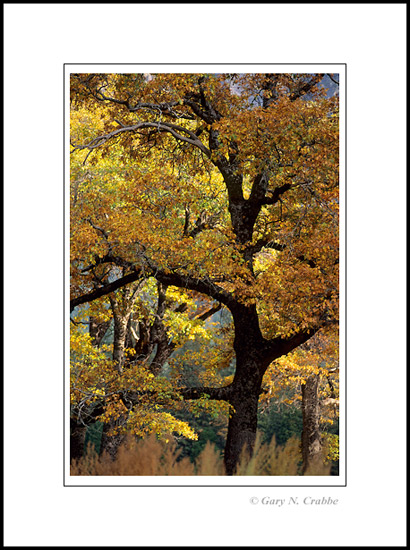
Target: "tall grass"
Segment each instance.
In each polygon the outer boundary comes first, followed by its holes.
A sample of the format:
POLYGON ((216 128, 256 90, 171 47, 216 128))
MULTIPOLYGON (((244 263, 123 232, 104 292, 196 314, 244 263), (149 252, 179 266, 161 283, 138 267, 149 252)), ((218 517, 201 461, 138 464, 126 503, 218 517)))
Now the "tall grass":
MULTIPOLYGON (((71 475, 77 476, 225 476, 223 459, 219 451, 209 442, 208 442, 193 464, 188 457, 181 458, 174 442, 165 443, 153 435, 138 441, 129 436, 118 450, 114 461, 106 451, 99 455, 89 446, 86 455, 71 462, 71 475)), ((301 460, 300 443, 297 438, 292 438, 282 447, 277 445, 274 439, 268 444, 261 444, 261 437, 258 436, 253 454, 242 453, 235 476, 296 476, 301 475, 301 460)), ((308 469, 304 475, 330 475, 330 465, 325 465, 321 459, 313 466, 308 469)))

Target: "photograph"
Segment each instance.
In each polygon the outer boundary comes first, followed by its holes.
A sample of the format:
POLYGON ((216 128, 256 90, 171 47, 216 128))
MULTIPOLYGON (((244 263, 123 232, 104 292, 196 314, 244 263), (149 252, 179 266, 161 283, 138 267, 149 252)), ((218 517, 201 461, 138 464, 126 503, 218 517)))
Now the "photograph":
POLYGON ((5 3, 4 8, 4 430, 4 547, 13 547, 315 547, 407 547, 407 247, 407 69, 407 3, 283 4, 5 3))
POLYGON ((207 67, 180 67, 182 72, 133 72, 127 65, 112 73, 75 72, 68 66, 69 153, 70 417, 70 475, 83 476, 339 476, 339 363, 340 211, 341 203, 339 105, 340 73, 311 72, 312 67, 295 67, 304 72, 281 72, 281 66, 264 66, 264 72, 225 72, 203 72, 207 67))

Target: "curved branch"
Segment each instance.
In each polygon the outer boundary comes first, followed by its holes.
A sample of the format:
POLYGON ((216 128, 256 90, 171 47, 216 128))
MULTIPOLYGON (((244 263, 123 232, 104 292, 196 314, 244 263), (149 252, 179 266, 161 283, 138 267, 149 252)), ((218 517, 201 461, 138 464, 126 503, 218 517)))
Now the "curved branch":
POLYGON ((327 75, 331 81, 332 81, 339 86, 339 82, 335 79, 333 78, 332 74, 328 73, 327 74, 327 75))
POLYGON ((95 138, 85 145, 73 145, 73 150, 71 151, 88 149, 90 151, 102 146, 108 141, 126 132, 135 132, 141 129, 151 128, 155 129, 159 132, 166 132, 171 134, 178 140, 186 142, 198 148, 210 158, 211 153, 210 150, 205 146, 195 133, 181 126, 166 122, 140 122, 133 125, 121 127, 101 136, 95 138))
POLYGON ((189 275, 182 275, 175 272, 170 272, 166 273, 162 271, 158 271, 152 274, 156 279, 165 284, 196 291, 211 297, 225 305, 230 309, 234 308, 237 304, 237 302, 233 296, 233 295, 223 289, 217 285, 210 279, 206 278, 202 279, 198 279, 189 275))
POLYGON ((199 315, 193 317, 194 319, 204 321, 206 320, 216 313, 221 310, 223 304, 219 303, 218 304, 212 307, 206 311, 199 315))

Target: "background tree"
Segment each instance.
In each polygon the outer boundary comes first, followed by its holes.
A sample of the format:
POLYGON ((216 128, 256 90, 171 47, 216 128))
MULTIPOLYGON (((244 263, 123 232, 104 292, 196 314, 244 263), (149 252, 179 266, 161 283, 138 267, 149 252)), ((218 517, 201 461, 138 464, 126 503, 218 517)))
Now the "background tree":
POLYGON ((328 97, 320 85, 324 75, 294 74, 211 75, 207 74, 110 75, 78 74, 72 76, 74 181, 73 200, 78 202, 79 185, 88 187, 87 200, 77 211, 79 226, 73 237, 72 286, 71 309, 134 283, 142 277, 154 277, 160 285, 193 291, 219 303, 230 312, 233 322, 233 351, 235 355, 235 373, 228 385, 179 389, 180 397, 191 400, 203 398, 228 403, 231 411, 225 449, 226 473, 233 474, 244 444, 251 451, 255 440, 258 404, 265 374, 272 362, 298 348, 319 331, 338 322, 338 96, 328 97), (103 171, 111 191, 99 192, 92 165, 103 171), (88 266, 100 277, 97 289, 83 269, 88 266), (80 185, 86 165, 94 174, 80 185), (116 270, 120 264, 129 266, 129 271, 121 276, 116 270), (92 217, 87 227, 83 221, 92 217))
POLYGON ((302 417, 301 446, 304 472, 315 466, 318 460, 322 460, 325 449, 333 456, 335 445, 338 441, 333 437, 329 439, 331 426, 337 426, 339 397, 338 376, 339 353, 338 344, 338 333, 331 327, 317 333, 307 342, 286 356, 282 357, 270 365, 265 378, 264 393, 261 399, 268 404, 270 401, 300 408, 302 417), (332 450, 328 449, 331 442, 332 450))

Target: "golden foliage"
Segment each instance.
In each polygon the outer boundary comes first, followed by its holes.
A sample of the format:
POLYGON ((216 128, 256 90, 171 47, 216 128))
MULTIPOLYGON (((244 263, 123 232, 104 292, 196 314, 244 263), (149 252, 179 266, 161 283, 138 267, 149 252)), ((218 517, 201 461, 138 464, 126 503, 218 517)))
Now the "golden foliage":
POLYGON ((87 410, 92 408, 94 404, 103 400, 104 406, 104 412, 95 419, 111 426, 110 435, 128 432, 142 437, 152 433, 164 438, 169 433, 175 433, 196 440, 197 435, 187 422, 179 420, 164 409, 168 405, 174 403, 175 398, 175 390, 171 383, 164 377, 154 376, 143 362, 136 363, 122 372, 118 372, 114 363, 108 356, 106 347, 97 348, 93 345, 89 334, 73 329, 71 338, 70 393, 72 407, 87 414, 87 410), (130 408, 126 407, 121 395, 124 391, 133 392, 138 392, 140 396, 137 403, 130 408))

